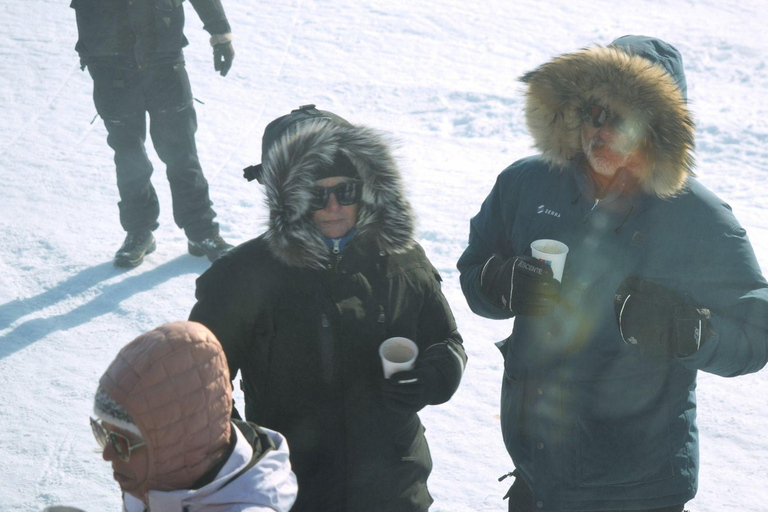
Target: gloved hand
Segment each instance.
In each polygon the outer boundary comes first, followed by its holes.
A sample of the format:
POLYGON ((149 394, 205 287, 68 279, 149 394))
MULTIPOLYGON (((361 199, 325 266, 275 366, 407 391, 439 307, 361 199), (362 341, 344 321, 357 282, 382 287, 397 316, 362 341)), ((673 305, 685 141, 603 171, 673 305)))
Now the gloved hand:
POLYGON ((212 36, 210 40, 212 47, 213 45, 214 63, 214 70, 220 72, 221 76, 226 76, 232 65, 235 53, 232 43, 232 34, 218 34, 212 36))
POLYGON ((232 65, 235 53, 232 43, 221 44, 214 46, 213 50, 214 54, 214 67, 216 71, 220 71, 221 76, 226 76, 232 65))
POLYGON ((688 304, 682 296, 675 292, 655 283, 635 277, 629 277, 618 288, 614 298, 615 314, 623 340, 628 345, 636 346, 645 353, 665 353, 670 356, 689 356, 696 352, 706 340, 710 329, 710 310, 688 304))
POLYGON ((522 256, 511 258, 505 261, 496 256, 492 256, 485 264, 480 276, 480 282, 482 291, 497 307, 511 311, 514 315, 537 316, 549 314, 553 307, 560 301, 560 283, 554 279, 552 270, 549 265, 535 258, 528 256, 522 256))
POLYGON ((412 413, 418 412, 427 405, 432 404, 438 393, 441 380, 438 370, 429 362, 417 359, 414 369, 392 374, 389 379, 382 379, 381 389, 385 404, 391 409, 399 412, 412 413))

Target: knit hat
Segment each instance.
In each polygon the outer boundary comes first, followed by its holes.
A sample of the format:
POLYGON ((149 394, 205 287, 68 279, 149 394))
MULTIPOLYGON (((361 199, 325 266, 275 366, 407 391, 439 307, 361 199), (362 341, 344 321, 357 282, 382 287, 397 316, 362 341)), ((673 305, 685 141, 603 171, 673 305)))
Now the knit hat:
POLYGON ((138 492, 145 493, 149 490, 175 490, 188 488, 219 460, 229 444, 231 429, 230 419, 232 407, 231 384, 227 362, 221 346, 213 334, 203 325, 192 322, 177 322, 163 325, 138 337, 121 349, 100 380, 94 402, 94 412, 101 419, 139 435, 144 439, 148 452, 148 477, 138 492))
POLYGON ((142 436, 132 417, 125 410, 120 404, 113 400, 105 390, 99 384, 94 400, 94 413, 96 417, 120 428, 128 431, 141 438, 142 436))
POLYGON ((314 170, 313 173, 315 180, 319 180, 332 177, 346 177, 359 179, 359 173, 348 157, 342 151, 337 151, 334 156, 334 159, 332 163, 328 165, 322 165, 314 170))

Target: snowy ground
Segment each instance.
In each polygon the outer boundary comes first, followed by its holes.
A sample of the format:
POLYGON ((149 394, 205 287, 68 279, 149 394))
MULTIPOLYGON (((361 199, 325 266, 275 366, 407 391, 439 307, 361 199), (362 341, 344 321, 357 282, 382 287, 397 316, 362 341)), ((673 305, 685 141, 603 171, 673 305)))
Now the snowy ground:
MULTIPOLYGON (((241 168, 260 161, 260 137, 266 123, 302 104, 315 103, 352 121, 395 133, 402 142, 400 153, 412 200, 420 217, 418 238, 443 276, 445 292, 454 309, 470 358, 463 384, 452 402, 423 412, 435 466, 430 482, 437 512, 504 511, 507 483, 496 478, 512 468, 499 434, 498 409, 502 359, 492 344, 511 330, 511 323, 487 321, 470 313, 460 291, 455 263, 466 243, 468 224, 502 168, 532 151, 522 115, 522 97, 516 77, 558 54, 630 33, 656 35, 679 47, 685 59, 691 105, 698 123, 698 168, 701 181, 729 202, 749 234, 764 270, 768 270, 768 48, 768 11, 763 0, 564 1, 550 5, 535 0, 431 0, 223 0, 235 33, 236 62, 227 78, 214 74, 206 35, 187 3, 188 67, 198 105, 200 154, 226 239, 240 243, 261 233, 266 218, 260 186, 243 181, 241 168)), ((119 494, 108 465, 96 453, 87 420, 98 378, 123 344, 161 323, 186 318, 193 303, 194 279, 208 267, 208 262, 187 255, 183 233, 172 224, 169 189, 159 159, 151 152, 162 209, 157 250, 141 267, 125 272, 112 267, 111 257, 123 239, 117 216, 114 171, 101 120, 94 121, 90 77, 78 68, 74 14, 66 0, 0 1, 0 164, 0 496, 0 510, 38 511, 51 504, 70 504, 91 512, 119 509, 119 494)), ((699 496, 687 507, 696 512, 768 511, 767 371, 733 380, 699 375, 699 419, 702 463, 699 496)))

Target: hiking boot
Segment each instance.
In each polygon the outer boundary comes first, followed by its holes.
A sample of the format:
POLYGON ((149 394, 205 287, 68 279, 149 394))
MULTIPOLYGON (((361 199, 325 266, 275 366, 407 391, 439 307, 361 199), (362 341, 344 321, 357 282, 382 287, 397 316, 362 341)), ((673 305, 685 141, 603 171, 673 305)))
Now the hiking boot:
POLYGON ((114 260, 114 265, 118 267, 129 268, 136 267, 142 263, 145 255, 152 253, 156 248, 156 243, 151 231, 140 231, 136 232, 128 232, 126 237, 122 245, 115 255, 114 260))
POLYGON ((212 262, 233 248, 233 245, 227 243, 219 234, 196 242, 188 239, 188 252, 194 256, 205 256, 212 262))

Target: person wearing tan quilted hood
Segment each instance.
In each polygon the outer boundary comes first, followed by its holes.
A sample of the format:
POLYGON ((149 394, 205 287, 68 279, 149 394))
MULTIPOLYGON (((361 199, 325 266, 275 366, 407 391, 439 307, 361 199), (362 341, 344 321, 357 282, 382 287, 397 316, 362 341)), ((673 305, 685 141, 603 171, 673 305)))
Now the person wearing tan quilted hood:
POLYGON ((203 325, 192 322, 177 322, 163 325, 138 337, 123 348, 100 379, 94 402, 95 418, 90 421, 95 435, 104 449, 103 458, 112 464, 113 475, 123 491, 124 507, 126 512, 161 511, 289 511, 297 493, 296 480, 290 466, 287 442, 281 434, 250 423, 231 420, 232 398, 228 367, 224 353, 215 336, 203 325))
POLYGON ((695 126, 689 105, 682 56, 674 46, 657 38, 631 35, 553 58, 520 78, 525 88, 525 119, 539 154, 518 160, 504 170, 470 225, 468 246, 458 262, 463 292, 473 312, 491 319, 515 319, 512 334, 499 346, 505 358, 501 405, 501 428, 516 476, 508 494, 510 512, 609 511, 680 512, 697 493, 699 454, 695 387, 699 370, 727 377, 760 371, 768 360, 768 288, 746 234, 727 205, 693 177, 695 126), (556 277, 547 262, 533 257, 531 243, 540 240, 556 240, 569 247, 562 275, 556 277))

